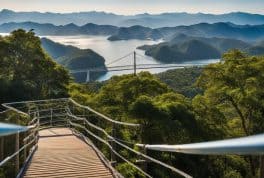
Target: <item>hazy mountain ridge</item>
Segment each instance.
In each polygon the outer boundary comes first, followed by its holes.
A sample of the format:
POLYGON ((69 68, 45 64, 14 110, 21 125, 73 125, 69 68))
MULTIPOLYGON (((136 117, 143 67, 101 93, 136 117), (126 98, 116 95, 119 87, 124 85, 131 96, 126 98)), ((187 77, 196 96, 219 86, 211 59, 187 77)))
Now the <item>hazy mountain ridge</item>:
POLYGON ((65 25, 63 25, 57 26, 49 23, 43 24, 31 22, 26 22, 16 23, 12 22, 10 23, 5 23, 1 25, 0 26, 0 32, 8 33, 19 28, 21 28, 25 30, 29 30, 34 29, 34 32, 38 35, 89 35, 110 35, 116 33, 118 29, 118 27, 107 25, 98 25, 89 23, 85 25, 81 26, 78 26, 72 23, 65 25))
POLYGON ((62 26, 58 26, 51 24, 41 24, 32 22, 12 23, 7 23, 0 25, 0 32, 7 33, 17 29, 22 28, 28 30, 34 29, 34 32, 39 35, 110 35, 109 40, 121 40, 138 39, 142 40, 153 39, 151 40, 163 39, 167 41, 171 40, 175 35, 180 34, 185 34, 187 35, 192 34, 192 36, 209 37, 232 38, 249 41, 253 41, 257 40, 259 41, 264 39, 264 25, 238 25, 230 23, 225 23, 221 22, 212 24, 204 23, 197 24, 188 26, 166 27, 153 29, 148 27, 139 26, 123 27, 119 27, 108 25, 99 25, 90 23, 82 26, 78 26, 72 23, 62 26))
POLYGON ((5 9, 0 12, 0 24, 10 22, 21 22, 30 21, 40 23, 51 23, 57 25, 65 25, 70 23, 74 23, 78 25, 83 25, 89 23, 114 25, 115 26, 131 26, 138 25, 155 28, 164 27, 170 27, 182 25, 190 25, 204 22, 208 23, 225 22, 230 22, 243 25, 248 24, 255 25, 264 24, 264 15, 258 14, 254 14, 239 12, 234 12, 225 14, 221 14, 217 15, 213 14, 195 13, 197 14, 181 13, 172 13, 152 14, 144 13, 146 14, 128 15, 119 15, 111 13, 99 12, 93 11, 85 12, 63 13, 54 13, 48 12, 44 13, 36 12, 16 12, 9 10, 5 9))
POLYGON ((233 38, 249 41, 253 41, 257 40, 264 39, 264 25, 235 25, 237 24, 219 22, 213 24, 203 23, 187 26, 166 27, 154 29, 146 28, 147 27, 138 26, 126 27, 120 28, 117 34, 112 35, 109 39, 119 40, 130 39, 154 39, 154 40, 163 38, 166 42, 167 41, 171 40, 175 35, 180 34, 185 34, 187 35, 192 34, 192 36, 207 37, 233 38), (141 32, 145 30, 148 32, 143 33, 141 32), (133 33, 130 32, 133 31, 133 33))
POLYGON ((133 26, 129 27, 123 27, 119 28, 119 30, 113 35, 108 38, 108 40, 112 41, 125 40, 134 39, 147 40, 145 39, 157 40, 163 38, 163 36, 159 30, 146 27, 140 26, 133 26))

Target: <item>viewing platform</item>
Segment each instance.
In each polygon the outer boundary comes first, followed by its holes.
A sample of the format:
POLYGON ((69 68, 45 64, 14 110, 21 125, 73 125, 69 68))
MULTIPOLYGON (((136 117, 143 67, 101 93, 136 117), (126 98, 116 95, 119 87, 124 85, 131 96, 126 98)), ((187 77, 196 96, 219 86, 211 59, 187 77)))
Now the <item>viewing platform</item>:
POLYGON ((157 165, 176 175, 180 175, 186 178, 191 178, 192 176, 172 166, 150 156, 146 150, 153 150, 163 152, 175 152, 187 154, 208 155, 225 155, 229 154, 246 155, 264 155, 264 134, 239 138, 216 141, 175 145, 155 145, 141 144, 136 142, 132 143, 128 140, 122 140, 118 134, 121 130, 137 132, 141 129, 141 124, 124 122, 112 119, 87 106, 82 105, 70 98, 5 103, 2 105, 7 109, 1 114, 17 114, 25 124, 24 125, 0 124, 0 144, 1 152, 0 168, 13 171, 14 177, 37 178, 45 177, 56 178, 66 177, 88 178, 98 177, 103 178, 121 178, 125 177, 118 172, 118 166, 124 164, 128 165, 128 169, 132 168, 136 170, 146 177, 151 178, 153 177, 146 167, 151 164, 157 165), (5 148, 15 148, 12 153, 5 148))
POLYGON ((24 174, 24 178, 35 178, 48 177, 52 178, 61 177, 67 178, 68 177, 87 177, 91 178, 95 177, 106 178, 113 178, 114 176, 110 169, 105 164, 100 158, 94 149, 89 145, 79 138, 68 128, 51 128, 39 131, 39 138, 38 147, 34 154, 30 163, 24 174))

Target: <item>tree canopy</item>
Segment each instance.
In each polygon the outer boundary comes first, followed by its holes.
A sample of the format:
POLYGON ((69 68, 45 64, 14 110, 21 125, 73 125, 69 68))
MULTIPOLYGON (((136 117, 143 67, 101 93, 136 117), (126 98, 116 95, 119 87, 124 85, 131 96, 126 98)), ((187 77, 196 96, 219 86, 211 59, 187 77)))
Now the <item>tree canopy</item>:
POLYGON ((16 30, 9 35, 5 37, 0 37, 0 93, 1 103, 9 101, 36 99, 50 98, 63 97, 68 95, 67 86, 69 84, 70 78, 68 72, 62 67, 54 62, 44 51, 41 46, 41 43, 39 37, 35 36, 34 32, 32 31, 27 32, 23 30, 16 30))

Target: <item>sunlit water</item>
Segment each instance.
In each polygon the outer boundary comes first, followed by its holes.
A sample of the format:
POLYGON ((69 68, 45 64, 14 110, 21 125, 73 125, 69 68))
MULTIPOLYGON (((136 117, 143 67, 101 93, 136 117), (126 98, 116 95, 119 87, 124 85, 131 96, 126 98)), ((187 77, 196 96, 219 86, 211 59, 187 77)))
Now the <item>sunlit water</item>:
MULTIPOLYGON (((111 41, 107 40, 108 36, 102 36, 80 35, 75 36, 45 36, 45 37, 62 44, 75 46, 82 49, 88 49, 88 48, 93 50, 105 58, 106 64, 107 64, 114 60, 124 56, 134 51, 136 51, 139 55, 144 56, 144 58, 139 56, 137 58, 137 64, 162 64, 156 60, 151 57, 144 55, 144 51, 136 49, 139 46, 146 45, 150 45, 159 43, 162 41, 142 40, 133 40, 111 41)), ((108 72, 103 76, 98 79, 101 80, 105 80, 109 79, 112 75, 119 75, 131 73, 134 71, 132 70, 130 71, 114 71, 108 72)), ((133 57, 131 54, 130 56, 122 60, 107 66, 111 66, 132 65, 133 63, 133 57)), ((219 61, 219 59, 208 59, 210 60, 188 61, 183 64, 188 64, 193 65, 214 63, 219 61)), ((159 69, 144 69, 144 71, 149 71, 152 73, 156 73, 163 72, 169 69, 159 69)), ((0 35, 8 35, 7 33, 3 34, 0 33, 0 35)), ((143 70, 137 70, 139 72, 143 70)))

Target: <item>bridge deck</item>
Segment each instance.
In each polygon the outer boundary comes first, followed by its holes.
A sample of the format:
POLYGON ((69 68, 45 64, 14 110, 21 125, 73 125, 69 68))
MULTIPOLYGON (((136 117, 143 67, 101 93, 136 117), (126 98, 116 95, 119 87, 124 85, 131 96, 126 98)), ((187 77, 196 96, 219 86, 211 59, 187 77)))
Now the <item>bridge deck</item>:
POLYGON ((76 136, 72 134, 71 130, 67 128, 52 128, 40 131, 40 137, 37 151, 34 154, 30 164, 27 169, 24 176, 26 178, 34 178, 49 177, 54 178, 65 177, 89 177, 112 178, 113 176, 111 172, 100 159, 92 147, 88 145, 76 136))

